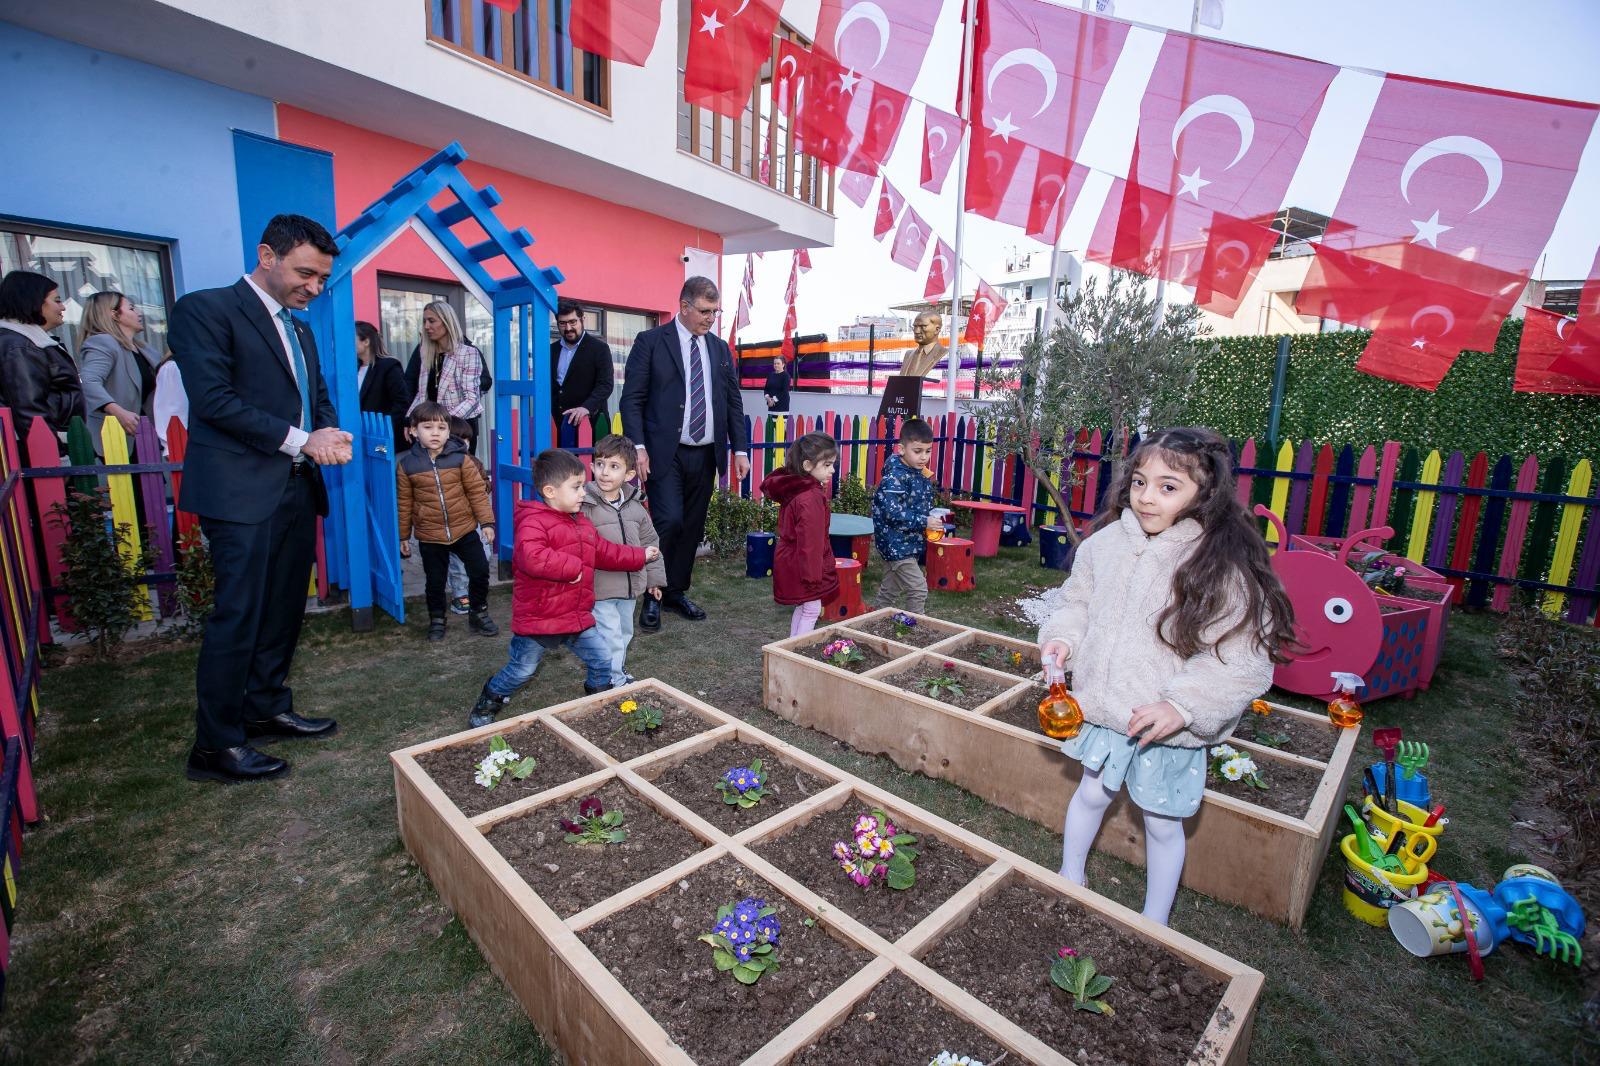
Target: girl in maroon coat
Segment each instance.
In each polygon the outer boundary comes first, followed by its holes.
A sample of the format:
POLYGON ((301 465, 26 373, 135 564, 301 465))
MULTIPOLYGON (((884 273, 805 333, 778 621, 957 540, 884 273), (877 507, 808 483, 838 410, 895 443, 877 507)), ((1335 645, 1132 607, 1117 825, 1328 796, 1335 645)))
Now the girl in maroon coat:
POLYGON ((838 583, 829 534, 830 511, 829 491, 838 453, 836 441, 827 434, 812 431, 790 445, 784 468, 768 476, 762 483, 762 492, 778 501, 780 508, 778 536, 773 565, 773 593, 776 603, 795 606, 791 623, 791 637, 809 632, 815 627, 823 600, 837 591, 838 583))

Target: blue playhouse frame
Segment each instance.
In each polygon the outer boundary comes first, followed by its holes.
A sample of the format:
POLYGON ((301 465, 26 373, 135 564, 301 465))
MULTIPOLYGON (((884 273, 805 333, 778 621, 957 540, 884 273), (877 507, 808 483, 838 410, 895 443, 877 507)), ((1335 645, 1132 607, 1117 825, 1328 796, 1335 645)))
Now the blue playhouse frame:
POLYGON ((512 558, 513 539, 508 528, 516 499, 533 495, 532 457, 551 445, 549 334, 562 275, 558 268, 536 266, 525 250, 535 242, 525 228, 508 229, 494 212, 503 199, 493 186, 475 188, 458 169, 468 153, 454 141, 406 176, 335 235, 340 251, 322 297, 313 303, 308 316, 324 359, 325 375, 340 426, 356 427, 356 462, 329 470, 330 512, 325 524, 327 579, 348 593, 356 630, 372 628, 374 603, 398 621, 404 622, 404 597, 401 585, 392 429, 386 416, 359 411, 353 276, 403 231, 415 231, 492 310, 494 317, 494 397, 496 417, 493 453, 493 497, 498 519, 497 554, 504 564, 512 558), (468 245, 453 229, 471 221, 485 237, 468 245), (491 275, 486 264, 503 259, 513 270, 504 278, 491 275), (429 206, 444 193, 452 200, 439 210, 429 206))

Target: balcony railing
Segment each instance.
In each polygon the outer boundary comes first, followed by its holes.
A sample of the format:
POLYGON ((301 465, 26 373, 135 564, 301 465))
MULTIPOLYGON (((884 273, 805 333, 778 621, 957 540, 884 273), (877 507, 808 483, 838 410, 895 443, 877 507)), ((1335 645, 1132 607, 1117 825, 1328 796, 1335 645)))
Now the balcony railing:
POLYGON ((517 10, 507 11, 481 0, 424 0, 429 40, 606 114, 610 109, 610 65, 606 59, 574 48, 567 32, 568 0, 523 0, 517 10))
POLYGON ((682 92, 683 70, 679 69, 678 126, 678 147, 708 161, 831 214, 834 209, 834 169, 799 150, 787 116, 777 108, 775 73, 780 43, 786 39, 806 44, 802 36, 781 26, 741 116, 735 120, 684 101, 682 92))

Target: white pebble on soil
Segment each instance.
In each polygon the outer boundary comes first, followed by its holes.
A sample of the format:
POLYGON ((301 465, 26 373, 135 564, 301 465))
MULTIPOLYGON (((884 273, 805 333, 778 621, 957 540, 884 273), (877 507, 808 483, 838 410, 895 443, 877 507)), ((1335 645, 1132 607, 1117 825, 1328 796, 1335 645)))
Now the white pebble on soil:
POLYGON ((1036 625, 1041 625, 1062 608, 1064 601, 1064 584, 1047 590, 1038 596, 1017 601, 1017 609, 1026 619, 1036 625))

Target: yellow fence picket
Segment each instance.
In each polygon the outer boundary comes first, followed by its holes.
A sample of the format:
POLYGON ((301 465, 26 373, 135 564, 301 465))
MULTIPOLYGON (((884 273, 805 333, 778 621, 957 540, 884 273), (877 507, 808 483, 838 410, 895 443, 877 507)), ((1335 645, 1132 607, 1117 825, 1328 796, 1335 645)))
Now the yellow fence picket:
MULTIPOLYGON (((142 575, 145 571, 143 560, 142 532, 139 524, 132 475, 113 474, 106 477, 112 510, 113 526, 127 526, 128 538, 121 550, 127 565, 142 575)), ((110 465, 129 464, 128 437, 121 424, 114 418, 106 418, 102 424, 101 436, 105 464, 110 465)), ((138 619, 142 621, 152 617, 147 589, 137 612, 138 619)))
MULTIPOLYGON (((1569 581, 1578 543, 1578 538, 1586 507, 1580 503, 1569 503, 1562 506, 1554 553, 1551 561, 1548 583, 1554 585, 1566 585, 1569 581)), ((1592 477, 1591 461, 1585 458, 1575 466, 1567 487, 1566 496, 1581 499, 1589 494, 1592 477)), ((1542 609, 1547 616, 1557 617, 1563 609, 1566 597, 1564 593, 1546 592, 1543 597, 1542 609)))
POLYGON ((787 419, 783 417, 773 418, 769 415, 769 424, 771 428, 768 439, 770 443, 774 445, 773 460, 773 470, 779 469, 785 462, 785 450, 782 446, 788 433, 787 419))
MULTIPOLYGON (((1285 516, 1292 480, 1289 475, 1293 470, 1295 459, 1294 443, 1286 438, 1279 449, 1275 466, 1277 473, 1273 484, 1269 509, 1281 519, 1285 516)), ((1265 537, 1269 543, 1276 544, 1278 539, 1277 526, 1269 522, 1265 531, 1265 537)))
MULTIPOLYGON (((1413 562, 1421 563, 1427 546, 1437 492, 1430 490, 1422 490, 1417 493, 1412 526, 1405 556, 1413 562)), ((1439 450, 1432 450, 1424 462, 1419 478, 1420 483, 1426 485, 1438 485, 1443 464, 1439 450)))

